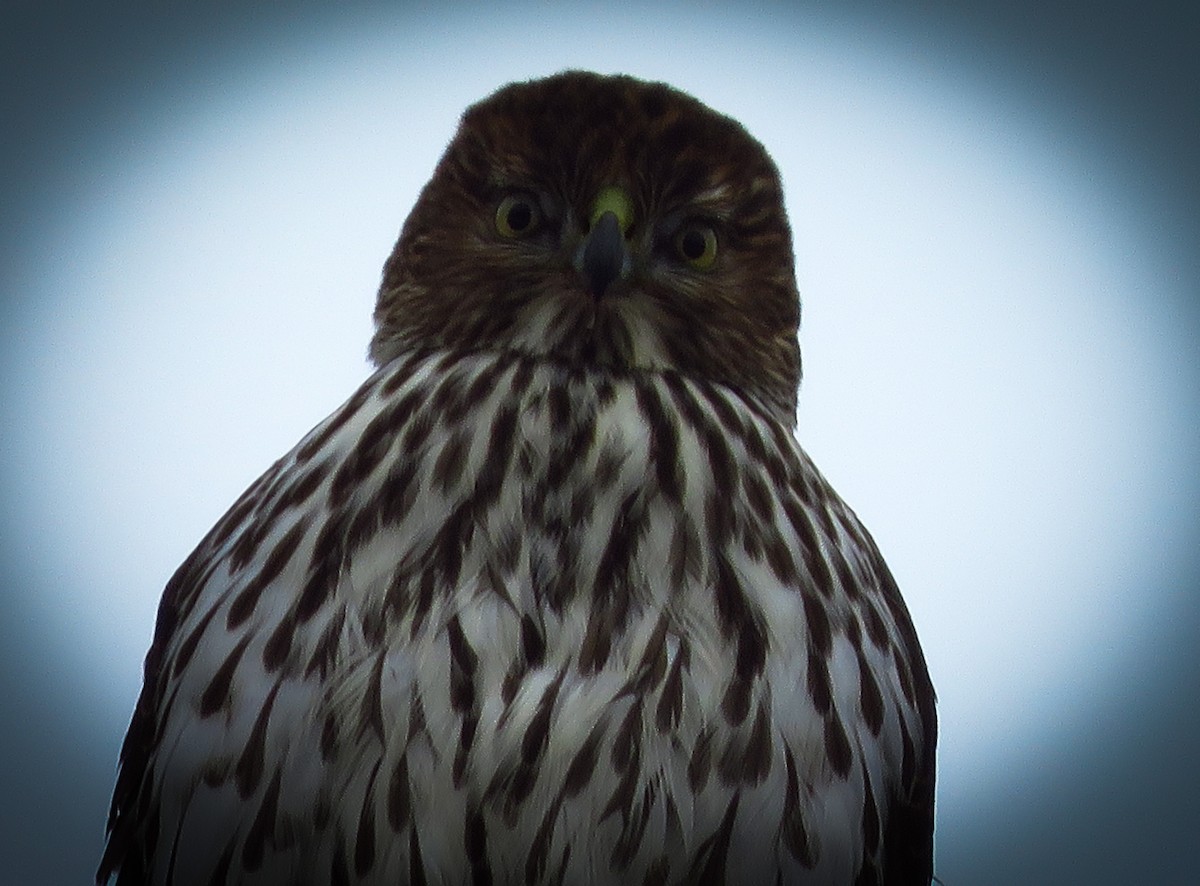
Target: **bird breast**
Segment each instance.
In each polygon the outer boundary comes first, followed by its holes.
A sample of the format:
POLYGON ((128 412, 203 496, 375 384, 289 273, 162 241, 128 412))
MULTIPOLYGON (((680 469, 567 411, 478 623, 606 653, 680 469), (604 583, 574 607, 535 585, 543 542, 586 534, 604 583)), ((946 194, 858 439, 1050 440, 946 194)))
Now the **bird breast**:
POLYGON ((180 575, 179 605, 188 613, 169 663, 204 722, 222 722, 210 741, 180 741, 183 718, 166 712, 165 745, 210 757, 206 783, 172 784, 173 772, 206 768, 158 760, 159 779, 187 805, 209 790, 252 799, 277 821, 275 843, 315 870, 329 870, 338 858, 304 858, 304 832, 332 827, 354 843, 341 849, 364 869, 402 878, 414 859, 457 882, 478 864, 512 878, 551 878, 559 864, 568 882, 591 881, 601 869, 642 877, 728 861, 771 882, 780 871, 817 873, 819 882, 852 878, 846 861, 875 851, 862 843, 863 796, 884 791, 885 769, 898 769, 907 727, 887 631, 871 640, 883 601, 851 592, 848 582, 878 587, 870 543, 785 430, 728 390, 667 372, 604 371, 508 354, 423 353, 390 362, 254 486, 215 529, 180 575), (864 703, 872 709, 865 732, 856 730, 864 703), (201 637, 208 661, 188 660, 201 637), (871 672, 896 675, 881 687, 871 672))

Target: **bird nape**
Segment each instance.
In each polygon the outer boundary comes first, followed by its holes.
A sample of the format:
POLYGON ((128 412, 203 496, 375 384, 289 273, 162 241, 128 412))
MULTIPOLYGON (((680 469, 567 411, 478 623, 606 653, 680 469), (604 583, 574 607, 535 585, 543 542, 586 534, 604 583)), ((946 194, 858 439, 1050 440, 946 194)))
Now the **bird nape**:
POLYGON ((794 440, 799 310, 790 233, 776 168, 764 148, 737 123, 664 84, 571 71, 505 87, 470 109, 407 220, 382 276, 370 349, 378 371, 246 491, 171 578, 164 592, 142 689, 122 751, 98 881, 122 884, 673 883, 927 884, 931 881, 936 726, 933 689, 907 608, 872 538, 794 440))

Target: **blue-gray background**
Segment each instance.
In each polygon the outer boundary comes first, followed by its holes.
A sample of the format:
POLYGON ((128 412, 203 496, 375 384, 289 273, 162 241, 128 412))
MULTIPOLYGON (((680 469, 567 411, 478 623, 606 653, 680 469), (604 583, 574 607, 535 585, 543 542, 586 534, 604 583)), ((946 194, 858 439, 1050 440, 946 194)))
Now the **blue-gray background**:
MULTIPOLYGON (((101 693, 72 646, 105 627, 80 610, 76 635, 60 634, 33 602, 88 585, 90 564, 30 535, 15 474, 37 429, 13 424, 27 419, 30 390, 49 372, 17 362, 43 294, 30 281, 29 268, 44 264, 49 275, 76 260, 77 243, 46 241, 80 207, 79 193, 123 169, 110 158, 137 151, 146 123, 165 106, 211 92, 237 93, 239 82, 222 71, 258 57, 267 68, 297 42, 342 39, 346 21, 403 18, 404 12, 353 3, 331 9, 308 3, 254 10, 242 4, 122 6, 14 2, 0 11, 0 341, 4 510, 0 515, 0 819, 0 882, 57 884, 87 881, 99 851, 116 750, 132 697, 101 693)), ((737 15, 772 21, 744 46, 745 65, 755 65, 760 42, 778 50, 806 28, 835 27, 841 36, 861 34, 864 53, 880 42, 897 45, 934 79, 972 78, 1053 123, 1056 131, 1121 198, 1118 202, 1152 242, 1175 303, 1166 311, 1190 337, 1189 363, 1173 363, 1182 390, 1197 386, 1196 313, 1200 281, 1200 26, 1189 3, 1017 3, 924 3, 910 10, 880 3, 745 7, 737 15)), ((1141 636, 1138 671, 1114 682, 1111 703, 1090 708, 1083 727, 1065 734, 1066 747, 1046 747, 1041 758, 1017 758, 1022 771, 992 773, 989 785, 1011 780, 1019 789, 995 792, 1004 803, 957 800, 955 818, 939 820, 939 873, 948 886, 978 883, 1187 883, 1195 881, 1194 846, 1200 819, 1200 666, 1196 555, 1179 549, 1181 515, 1164 509, 1160 520, 1174 547, 1146 557, 1150 568, 1128 577, 1146 597, 1184 601, 1141 636)), ((531 24, 520 36, 531 55, 554 36, 531 24)), ((72 489, 55 487, 45 509, 70 512, 72 489)), ((712 14, 715 6, 675 6, 680 21, 712 14)), ((437 59, 431 59, 425 90, 437 99, 437 59)), ((1185 452, 1195 453, 1197 428, 1188 414, 1185 452)), ((1194 514, 1194 488, 1170 506, 1194 514)), ((596 40, 603 40, 603 15, 598 8, 577 14, 596 17, 596 40)), ((427 11, 412 36, 417 43, 430 35, 427 11)), ((46 363, 71 362, 74 353, 43 354, 46 363)), ((501 66, 493 75, 496 85, 511 77, 501 66)), ((396 53, 423 51, 399 41, 396 53)), ((1147 389, 1140 397, 1151 402, 1162 392, 1147 389)), ((462 107, 456 95, 447 121, 462 107)), ((460 15, 452 27, 471 27, 460 15)))

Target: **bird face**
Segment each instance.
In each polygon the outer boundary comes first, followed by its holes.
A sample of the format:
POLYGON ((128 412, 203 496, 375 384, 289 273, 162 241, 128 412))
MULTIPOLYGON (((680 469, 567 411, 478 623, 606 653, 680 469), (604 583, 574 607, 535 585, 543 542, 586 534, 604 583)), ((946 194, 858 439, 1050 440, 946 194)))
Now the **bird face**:
POLYGON ((379 365, 410 349, 506 350, 598 371, 673 371, 735 388, 791 422, 801 371, 796 333, 800 316, 791 242, 777 171, 764 149, 739 124, 667 85, 570 71, 542 80, 509 85, 470 109, 406 223, 383 275, 370 354, 379 365))

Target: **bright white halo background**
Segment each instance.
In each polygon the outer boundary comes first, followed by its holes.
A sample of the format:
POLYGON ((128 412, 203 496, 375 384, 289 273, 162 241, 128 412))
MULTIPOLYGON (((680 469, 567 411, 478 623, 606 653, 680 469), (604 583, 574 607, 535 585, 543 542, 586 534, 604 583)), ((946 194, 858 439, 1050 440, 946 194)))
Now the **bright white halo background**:
POLYGON ((1145 572, 1170 568, 1195 527, 1195 481, 1187 461, 1197 411, 1189 349, 1196 330, 1173 323, 1166 307, 1183 294, 1116 187, 1061 142, 1054 128, 984 82, 933 75, 881 37, 868 42, 831 28, 771 35, 769 25, 730 41, 731 20, 704 27, 611 12, 602 46, 579 19, 557 14, 533 51, 519 30, 496 19, 449 21, 407 14, 385 28, 345 26, 237 56, 192 85, 185 101, 148 109, 143 127, 97 161, 99 173, 44 238, 71 246, 61 261, 29 280, 39 293, 13 360, 31 367, 29 387, 16 403, 14 455, 3 476, 31 550, 48 543, 61 557, 30 564, 60 593, 36 603, 36 631, 70 636, 108 742, 131 710, 161 588, 176 565, 247 484, 350 393, 369 371, 364 358, 378 269, 464 107, 506 81, 581 66, 670 81, 740 120, 771 149, 785 178, 804 306, 799 438, 879 540, 912 609, 939 692, 942 728, 939 797, 943 833, 1024 787, 1011 773, 1037 778, 1048 748, 1067 748, 1104 704, 1113 676, 1147 666, 1156 631, 1173 617, 1175 601, 1143 594, 1145 572))

